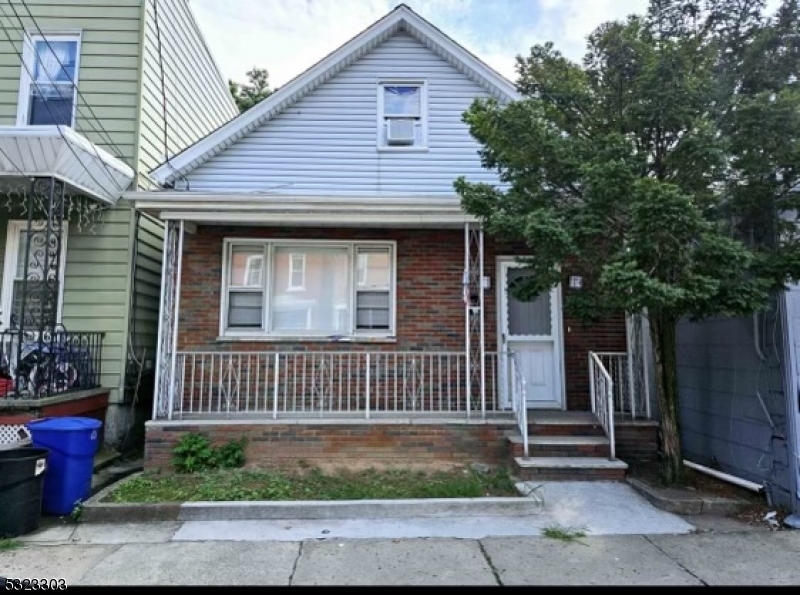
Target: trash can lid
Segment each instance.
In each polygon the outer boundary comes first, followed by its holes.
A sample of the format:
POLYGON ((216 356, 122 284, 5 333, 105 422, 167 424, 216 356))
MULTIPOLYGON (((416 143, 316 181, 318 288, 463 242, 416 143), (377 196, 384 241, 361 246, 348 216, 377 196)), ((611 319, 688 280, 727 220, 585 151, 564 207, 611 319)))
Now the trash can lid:
POLYGON ((25 424, 30 431, 43 429, 58 431, 92 430, 100 428, 103 424, 99 420, 83 417, 56 417, 52 418, 46 418, 30 421, 25 424))

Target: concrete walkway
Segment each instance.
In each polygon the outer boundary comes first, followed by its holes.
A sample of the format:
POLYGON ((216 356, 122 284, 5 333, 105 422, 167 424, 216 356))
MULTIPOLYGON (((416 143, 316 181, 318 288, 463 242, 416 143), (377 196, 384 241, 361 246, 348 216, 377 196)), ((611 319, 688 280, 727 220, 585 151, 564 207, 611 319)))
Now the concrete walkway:
POLYGON ((728 518, 709 516, 680 516, 659 510, 625 484, 613 482, 550 482, 532 485, 545 506, 529 508, 536 513, 510 514, 501 507, 488 507, 465 515, 463 506, 422 506, 425 516, 393 516, 399 509, 372 503, 361 518, 330 518, 331 509, 314 518, 291 517, 291 506, 278 518, 248 519, 245 503, 240 510, 197 507, 189 519, 161 522, 96 522, 76 524, 56 518, 46 518, 38 531, 20 538, 20 547, 0 553, 0 576, 27 578, 64 578, 68 585, 678 585, 763 585, 800 584, 800 532, 768 530, 766 526, 754 527, 728 518), (564 541, 542 536, 545 528, 557 527, 584 531, 587 536, 576 541, 564 541))
MULTIPOLYGON (((258 539, 229 541, 230 534, 242 530, 235 520, 217 527, 221 540, 206 532, 202 541, 186 541, 198 522, 57 525, 23 538, 21 547, 0 553, 0 576, 28 578, 64 578, 69 585, 559 585, 800 585, 800 532, 759 530, 727 519, 718 519, 718 526, 706 532, 675 535, 643 535, 589 536, 572 543, 544 537, 527 536, 462 539, 434 537, 409 539, 389 538, 348 539, 331 537, 323 520, 316 526, 317 538, 292 541, 258 539)), ((714 525, 714 518, 704 517, 705 526, 714 525)))

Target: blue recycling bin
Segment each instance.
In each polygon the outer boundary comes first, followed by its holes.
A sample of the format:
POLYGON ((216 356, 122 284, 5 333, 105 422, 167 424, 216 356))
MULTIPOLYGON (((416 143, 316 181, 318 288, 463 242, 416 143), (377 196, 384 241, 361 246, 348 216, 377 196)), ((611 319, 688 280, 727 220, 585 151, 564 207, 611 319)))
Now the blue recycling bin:
POLYGON ((42 504, 42 511, 47 514, 63 515, 70 514, 78 503, 85 500, 90 496, 95 454, 99 447, 99 433, 103 423, 95 419, 82 417, 59 417, 31 421, 26 424, 34 446, 49 449, 48 468, 44 482, 42 504))

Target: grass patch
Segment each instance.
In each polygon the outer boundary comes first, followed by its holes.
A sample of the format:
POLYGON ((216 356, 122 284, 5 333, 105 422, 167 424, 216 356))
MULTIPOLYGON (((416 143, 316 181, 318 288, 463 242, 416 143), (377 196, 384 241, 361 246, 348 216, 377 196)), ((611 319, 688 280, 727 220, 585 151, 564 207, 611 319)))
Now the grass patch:
POLYGON ((543 534, 545 537, 567 542, 577 542, 586 545, 583 541, 579 541, 586 536, 586 532, 582 529, 578 528, 563 527, 559 525, 553 525, 543 528, 543 534))
POLYGON ((0 538, 0 552, 9 551, 13 550, 21 546, 21 544, 19 541, 12 538, 0 538))
POLYGON ((327 500, 395 499, 414 498, 453 498, 499 496, 517 496, 512 479, 506 469, 498 468, 484 472, 469 468, 430 472, 404 469, 324 472, 316 468, 299 468, 295 470, 270 471, 243 469, 218 469, 195 474, 165 475, 145 474, 125 482, 104 498, 105 502, 141 502, 228 501, 327 500))

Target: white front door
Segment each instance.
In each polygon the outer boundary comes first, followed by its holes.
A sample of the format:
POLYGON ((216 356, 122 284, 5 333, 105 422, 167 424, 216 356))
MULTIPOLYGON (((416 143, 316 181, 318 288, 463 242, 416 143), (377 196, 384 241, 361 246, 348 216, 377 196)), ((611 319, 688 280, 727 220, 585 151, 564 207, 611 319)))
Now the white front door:
MULTIPOLYGON (((498 342, 501 351, 513 352, 526 383, 527 404, 529 408, 563 408, 562 355, 562 334, 561 295, 558 287, 543 293, 530 302, 519 301, 510 290, 530 272, 518 262, 507 260, 498 260, 498 342)), ((510 400, 511 370, 506 362, 500 380, 505 384, 503 392, 510 400)), ((509 362, 506 357, 500 361, 509 362)), ((512 405, 507 401, 506 406, 512 405)))

